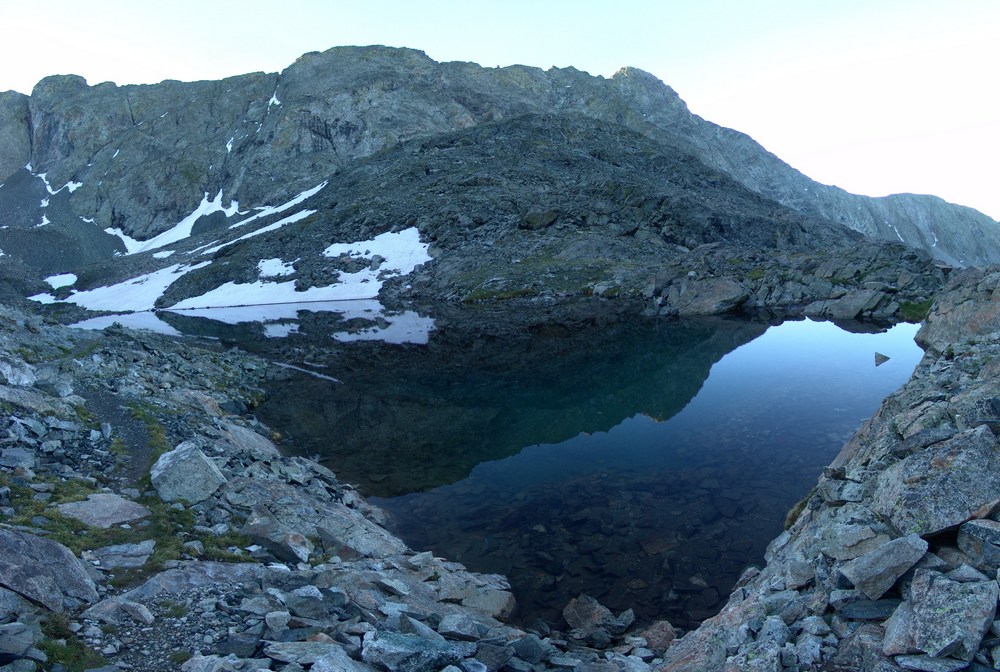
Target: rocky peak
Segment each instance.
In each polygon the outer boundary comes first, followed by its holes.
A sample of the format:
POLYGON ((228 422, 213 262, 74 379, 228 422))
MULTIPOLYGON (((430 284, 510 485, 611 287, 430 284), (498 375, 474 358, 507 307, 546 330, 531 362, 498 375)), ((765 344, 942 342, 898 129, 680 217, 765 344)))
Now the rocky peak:
POLYGON ((23 94, 13 91, 0 92, 0 175, 8 176, 28 162, 31 148, 29 128, 29 111, 28 107, 29 97, 23 94))
MULTIPOLYGON (((71 182, 80 184, 65 199, 69 219, 93 222, 94 235, 113 227, 141 241, 168 230, 213 197, 243 209, 281 203, 323 182, 354 163, 414 139, 428 138, 527 115, 586 117, 600 124, 621 127, 646 137, 654 153, 669 147, 729 176, 749 190, 816 220, 827 219, 874 238, 909 243, 952 265, 972 265, 1000 261, 1000 226, 982 214, 927 197, 898 196, 875 200, 811 181, 742 133, 717 126, 690 113, 677 93, 647 72, 629 66, 608 79, 569 68, 542 69, 523 66, 487 69, 471 63, 437 63, 418 50, 372 46, 344 47, 306 54, 279 74, 254 73, 212 82, 167 82, 144 86, 88 85, 80 76, 56 76, 41 80, 29 98, 9 93, 0 98, 0 172, 4 178, 30 162, 35 174, 45 173, 53 191, 71 182)), ((38 211, 28 219, 41 222, 44 213, 38 211)), ((69 225, 48 215, 56 228, 69 225)))

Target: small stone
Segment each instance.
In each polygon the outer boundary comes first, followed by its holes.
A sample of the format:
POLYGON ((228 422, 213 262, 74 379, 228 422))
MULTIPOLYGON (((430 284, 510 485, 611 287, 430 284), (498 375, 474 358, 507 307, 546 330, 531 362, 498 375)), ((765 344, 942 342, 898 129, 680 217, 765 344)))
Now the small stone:
POLYGON ((922 672, 957 672, 968 668, 969 662, 946 658, 939 658, 923 655, 901 655, 894 658, 895 663, 904 669, 909 670, 916 670, 922 672))

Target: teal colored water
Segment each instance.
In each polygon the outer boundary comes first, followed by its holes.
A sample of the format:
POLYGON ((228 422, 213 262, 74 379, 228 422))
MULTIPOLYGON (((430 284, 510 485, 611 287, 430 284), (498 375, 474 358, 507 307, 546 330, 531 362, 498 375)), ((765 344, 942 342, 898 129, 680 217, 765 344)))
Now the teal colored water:
MULTIPOLYGON (((812 488, 820 472, 860 424, 875 412, 883 398, 906 382, 923 353, 913 342, 916 325, 898 325, 882 333, 850 333, 830 323, 799 321, 774 326, 715 361, 705 379, 699 368, 669 364, 596 369, 611 388, 643 390, 631 413, 605 431, 581 431, 559 442, 525 444, 516 454, 480 463, 462 480, 395 497, 371 499, 390 514, 390 527, 414 549, 428 549, 480 571, 504 573, 511 579, 523 621, 540 616, 558 625, 560 608, 580 593, 590 594, 614 610, 634 608, 640 618, 665 617, 686 628, 718 611, 745 566, 761 562, 766 544, 781 531, 787 511, 812 488), (698 391, 686 404, 657 399, 656 386, 676 398, 678 389, 698 391), (890 357, 876 367, 876 352, 890 357), (652 376, 657 386, 636 382, 652 376)), ((508 424, 526 424, 525 416, 549 413, 560 401, 542 396, 515 408, 504 406, 508 424)), ((673 341, 676 357, 691 357, 692 348, 673 341)), ((705 333, 689 332, 690 343, 704 343, 705 333)), ((398 427, 399 437, 407 436, 407 427, 398 427)))

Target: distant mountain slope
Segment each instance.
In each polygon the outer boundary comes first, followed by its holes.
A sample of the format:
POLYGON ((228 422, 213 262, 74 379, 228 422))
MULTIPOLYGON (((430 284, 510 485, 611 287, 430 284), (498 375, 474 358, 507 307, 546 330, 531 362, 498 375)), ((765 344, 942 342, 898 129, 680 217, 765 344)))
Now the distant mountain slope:
MULTIPOLYGON (((166 82, 149 86, 87 85, 80 77, 59 75, 41 80, 29 98, 9 92, 0 96, 0 173, 14 174, 28 163, 54 187, 72 183, 82 185, 67 197, 69 212, 78 219, 93 220, 96 230, 119 229, 133 238, 146 239, 165 230, 193 211, 204 198, 246 205, 280 202, 355 160, 404 141, 530 114, 575 114, 626 127, 694 154, 709 166, 724 171, 750 189, 798 211, 827 218, 873 237, 906 242, 952 264, 981 264, 1000 260, 1000 225, 980 213, 933 198, 904 195, 878 199, 857 196, 809 180, 743 134, 717 126, 691 114, 674 91, 647 73, 627 67, 608 80, 571 69, 543 70, 520 66, 490 69, 467 63, 436 63, 419 51, 378 47, 347 47, 303 56, 280 74, 255 73, 213 82, 166 82)), ((41 221, 41 212, 33 212, 20 225, 41 221)), ((68 219, 49 218, 59 226, 68 226, 68 219)), ((12 215, 0 211, 3 226, 12 215)))

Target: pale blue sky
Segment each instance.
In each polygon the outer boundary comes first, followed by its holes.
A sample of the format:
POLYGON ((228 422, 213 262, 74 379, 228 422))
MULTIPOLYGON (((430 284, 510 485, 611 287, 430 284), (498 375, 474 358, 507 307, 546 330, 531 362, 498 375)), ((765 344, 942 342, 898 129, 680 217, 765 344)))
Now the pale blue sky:
POLYGON ((1000 218, 1000 0, 617 0, 553 0, 481 2, 474 0, 351 0, 174 0, 168 3, 105 0, 32 2, 0 0, 6 39, 0 42, 0 88, 28 92, 37 80, 48 74, 80 73, 90 82, 147 83, 166 79, 212 79, 256 70, 279 71, 305 52, 349 44, 384 44, 422 49, 436 60, 466 60, 486 65, 571 66, 607 77, 626 64, 649 71, 673 87, 698 115, 749 134, 787 162, 817 180, 870 196, 898 192, 934 193, 1000 218))

